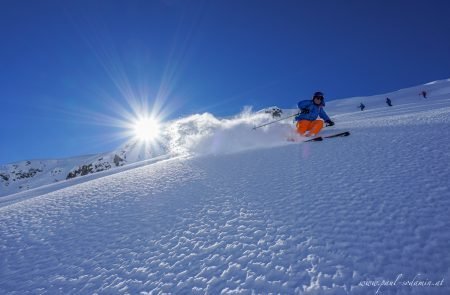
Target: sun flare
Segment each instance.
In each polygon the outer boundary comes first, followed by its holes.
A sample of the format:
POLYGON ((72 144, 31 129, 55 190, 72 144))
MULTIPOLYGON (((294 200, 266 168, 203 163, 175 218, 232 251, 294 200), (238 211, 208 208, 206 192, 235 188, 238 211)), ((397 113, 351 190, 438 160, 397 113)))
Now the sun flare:
POLYGON ((139 118, 134 124, 133 129, 135 137, 140 140, 146 142, 151 141, 157 138, 160 132, 160 124, 156 119, 149 117, 145 117, 143 118, 139 118))

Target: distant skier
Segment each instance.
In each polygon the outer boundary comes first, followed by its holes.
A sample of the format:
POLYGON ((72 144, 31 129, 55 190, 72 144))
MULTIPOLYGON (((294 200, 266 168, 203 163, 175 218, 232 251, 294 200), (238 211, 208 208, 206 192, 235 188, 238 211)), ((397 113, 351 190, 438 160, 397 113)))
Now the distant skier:
POLYGON ((422 91, 421 94, 423 97, 423 98, 427 98, 427 92, 426 91, 422 91))
POLYGON ((386 103, 389 104, 387 105, 391 107, 392 105, 392 103, 391 98, 390 100, 388 96, 386 99, 386 103))
POLYGON ((323 92, 315 92, 313 96, 312 100, 305 100, 298 102, 298 108, 300 109, 300 113, 295 117, 297 131, 300 135, 307 136, 314 136, 319 133, 323 126, 325 120, 326 126, 333 126, 334 124, 323 109, 325 105, 323 92), (320 117, 323 121, 318 119, 320 117))
POLYGON ((275 109, 273 110, 272 115, 273 118, 277 118, 281 117, 282 111, 283 110, 276 108, 278 109, 275 109))
POLYGON ((361 102, 359 107, 361 110, 362 112, 365 108, 365 105, 362 103, 361 102))

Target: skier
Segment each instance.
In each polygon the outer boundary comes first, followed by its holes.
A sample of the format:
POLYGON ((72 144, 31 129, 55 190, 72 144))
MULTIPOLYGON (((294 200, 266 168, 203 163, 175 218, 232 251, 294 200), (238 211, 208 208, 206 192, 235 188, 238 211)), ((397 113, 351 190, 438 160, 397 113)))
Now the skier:
POLYGON ((421 94, 423 97, 423 98, 427 98, 427 92, 426 91, 422 91, 421 94))
POLYGON ((392 104, 391 100, 387 97, 386 99, 386 103, 389 105, 387 106, 390 106, 391 108, 392 104))
POLYGON ((361 101, 359 108, 361 109, 362 112, 364 110, 365 106, 361 101))
POLYGON ((282 111, 281 109, 277 108, 278 109, 274 109, 272 113, 272 117, 274 118, 281 117, 282 111))
POLYGON ((300 113, 295 117, 297 131, 300 135, 307 136, 315 136, 323 128, 323 124, 324 120, 327 126, 333 126, 334 122, 330 120, 323 108, 325 105, 323 92, 315 92, 313 96, 312 100, 305 100, 298 102, 298 108, 300 109, 300 113), (319 116, 323 121, 318 119, 319 116))

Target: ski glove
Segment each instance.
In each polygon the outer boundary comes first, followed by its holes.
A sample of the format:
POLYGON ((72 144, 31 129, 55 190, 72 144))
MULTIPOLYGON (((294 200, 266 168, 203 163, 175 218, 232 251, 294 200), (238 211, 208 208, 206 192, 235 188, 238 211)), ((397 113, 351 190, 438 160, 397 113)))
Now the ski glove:
POLYGON ((336 124, 334 122, 330 120, 326 120, 326 122, 325 120, 326 126, 333 126, 336 124))
POLYGON ((309 114, 310 112, 310 110, 306 108, 301 108, 300 111, 301 114, 309 114))

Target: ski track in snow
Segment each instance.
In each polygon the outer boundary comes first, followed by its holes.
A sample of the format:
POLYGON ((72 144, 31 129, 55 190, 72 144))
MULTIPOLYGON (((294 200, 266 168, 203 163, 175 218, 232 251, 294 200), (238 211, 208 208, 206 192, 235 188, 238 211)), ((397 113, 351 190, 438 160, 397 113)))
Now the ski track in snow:
POLYGON ((76 185, 1 207, 0 214, 0 294, 154 294, 159 293, 194 294, 253 294, 375 294, 377 287, 358 286, 364 280, 394 280, 400 274, 411 280, 417 275, 435 281, 444 279, 444 287, 382 287, 382 294, 449 294, 450 267, 450 206, 448 134, 450 111, 449 103, 421 111, 417 104, 402 112, 392 109, 344 115, 337 119, 339 128, 352 130, 351 137, 326 140, 319 143, 293 144, 232 154, 174 159, 137 168, 76 185))

